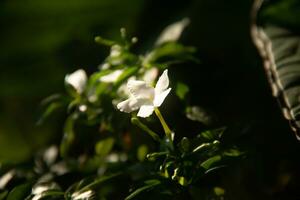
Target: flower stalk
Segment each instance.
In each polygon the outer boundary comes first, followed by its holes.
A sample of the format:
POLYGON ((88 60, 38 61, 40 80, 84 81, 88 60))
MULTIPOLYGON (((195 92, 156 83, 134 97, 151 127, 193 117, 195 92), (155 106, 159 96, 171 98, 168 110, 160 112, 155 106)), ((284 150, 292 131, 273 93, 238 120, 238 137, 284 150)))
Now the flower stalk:
POLYGON ((158 108, 155 108, 154 110, 156 115, 160 121, 163 127, 165 133, 167 137, 170 141, 173 141, 172 136, 172 132, 167 124, 158 108))
POLYGON ((149 127, 144 124, 136 117, 132 117, 131 119, 131 123, 137 126, 143 130, 147 133, 155 140, 159 142, 161 141, 158 135, 159 134, 157 134, 150 129, 149 127))

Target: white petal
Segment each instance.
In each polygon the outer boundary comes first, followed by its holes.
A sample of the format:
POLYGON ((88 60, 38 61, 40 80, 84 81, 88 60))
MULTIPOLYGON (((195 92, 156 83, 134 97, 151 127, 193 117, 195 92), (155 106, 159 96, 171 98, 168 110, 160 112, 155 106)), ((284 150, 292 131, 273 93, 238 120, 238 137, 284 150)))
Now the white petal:
POLYGON ((84 70, 82 69, 80 69, 68 75, 66 75, 65 80, 65 82, 69 84, 80 94, 84 91, 86 84, 87 80, 87 76, 84 70))
POLYGON ((143 79, 146 83, 151 85, 155 80, 157 78, 158 74, 158 69, 154 67, 155 68, 152 68, 146 71, 143 77, 143 79))
POLYGON ((189 19, 187 18, 185 18, 168 26, 164 29, 162 33, 159 37, 159 38, 156 43, 156 45, 159 45, 166 42, 177 41, 180 37, 185 27, 189 24, 189 19))
POLYGON ((134 98, 133 99, 132 97, 128 99, 117 104, 117 108, 121 111, 124 112, 129 113, 136 110, 140 107, 139 101, 134 98))
POLYGON ((153 101, 153 103, 155 107, 159 107, 163 102, 164 100, 167 96, 171 90, 171 88, 168 89, 160 93, 155 93, 154 103, 153 101))
POLYGON ((154 88, 146 84, 147 83, 143 81, 133 80, 129 80, 127 84, 129 91, 136 99, 144 99, 153 100, 154 96, 154 88))
MULTIPOLYGON (((118 96, 129 96, 130 94, 130 93, 127 87, 127 83, 124 83, 120 85, 117 91, 118 96)), ((133 76, 129 78, 128 81, 132 80, 136 80, 136 78, 137 77, 133 76)))
POLYGON ((152 105, 142 105, 140 108, 138 113, 137 116, 142 117, 144 118, 149 116, 153 113, 154 109, 154 106, 152 105))
POLYGON ((155 93, 160 93, 167 89, 169 85, 168 70, 166 70, 168 69, 164 70, 163 74, 159 77, 159 79, 156 84, 155 89, 155 93))
POLYGON ((117 81, 117 80, 123 72, 123 70, 115 70, 115 71, 111 73, 101 77, 99 80, 103 82, 109 83, 113 83, 113 82, 117 81))

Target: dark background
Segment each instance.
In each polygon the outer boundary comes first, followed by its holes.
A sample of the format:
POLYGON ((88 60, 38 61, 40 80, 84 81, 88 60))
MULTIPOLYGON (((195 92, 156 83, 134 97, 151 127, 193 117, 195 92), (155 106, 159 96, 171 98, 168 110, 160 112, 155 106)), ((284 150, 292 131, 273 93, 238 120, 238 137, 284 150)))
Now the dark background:
POLYGON ((0 5, 0 144, 0 162, 17 163, 27 159, 35 151, 45 145, 61 141, 63 117, 52 119, 42 126, 35 126, 39 113, 39 102, 51 94, 65 91, 63 81, 65 74, 73 71, 78 68, 83 68, 90 73, 97 70, 97 67, 108 52, 107 48, 94 44, 94 36, 99 35, 113 39, 119 38, 119 27, 125 27, 130 34, 138 37, 140 42, 137 49, 142 52, 147 48, 165 26, 184 17, 190 17, 191 23, 184 33, 181 41, 185 44, 197 47, 197 58, 201 59, 201 64, 190 64, 186 66, 173 68, 173 76, 179 76, 191 86, 193 104, 202 106, 215 114, 220 125, 226 125, 233 133, 234 142, 248 152, 248 157, 224 175, 230 199, 300 199, 299 186, 299 174, 300 160, 298 156, 300 146, 282 115, 276 101, 272 96, 261 61, 250 37, 250 12, 252 0, 162 0, 131 0, 127 1, 115 0, 42 0, 1 0, 0 5))

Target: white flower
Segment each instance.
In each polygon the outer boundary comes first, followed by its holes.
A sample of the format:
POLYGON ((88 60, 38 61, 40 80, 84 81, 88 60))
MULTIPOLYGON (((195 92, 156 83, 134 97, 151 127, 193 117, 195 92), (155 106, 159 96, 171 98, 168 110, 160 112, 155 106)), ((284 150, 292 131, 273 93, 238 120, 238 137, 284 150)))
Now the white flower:
POLYGON ((156 107, 158 107, 162 104, 164 100, 171 90, 171 88, 168 88, 169 84, 168 72, 166 69, 160 77, 155 87, 155 88, 147 84, 145 81, 133 80, 128 81, 127 85, 128 91, 129 89, 130 97, 126 100, 121 102, 116 106, 120 111, 128 113, 139 109, 137 116, 142 117, 147 117, 151 115, 156 107))
POLYGON ((118 69, 120 70, 117 70, 113 71, 113 72, 101 77, 99 80, 102 82, 108 83, 112 83, 116 81, 117 81, 117 80, 123 72, 125 70, 118 69))
POLYGON ((83 69, 79 69, 71 74, 66 75, 65 80, 65 82, 69 84, 80 94, 84 91, 87 81, 87 77, 86 73, 83 69))

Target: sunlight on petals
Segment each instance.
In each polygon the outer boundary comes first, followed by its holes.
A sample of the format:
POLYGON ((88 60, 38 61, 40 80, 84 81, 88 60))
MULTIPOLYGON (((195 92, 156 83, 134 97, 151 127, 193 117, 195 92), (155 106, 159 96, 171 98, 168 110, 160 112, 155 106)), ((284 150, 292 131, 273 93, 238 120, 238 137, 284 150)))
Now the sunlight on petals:
POLYGON ((76 91, 76 92, 80 94, 84 91, 87 81, 87 77, 86 73, 83 69, 79 69, 71 74, 66 75, 65 80, 66 83, 71 85, 76 91))
POLYGON ((128 89, 130 94, 128 99, 117 104, 117 107, 120 111, 129 113, 138 109, 139 109, 137 116, 145 118, 150 116, 153 112, 155 108, 160 106, 172 89, 167 87, 169 86, 168 70, 165 70, 161 76, 160 76, 155 88, 152 87, 144 81, 136 80, 129 80, 127 84, 128 89))

